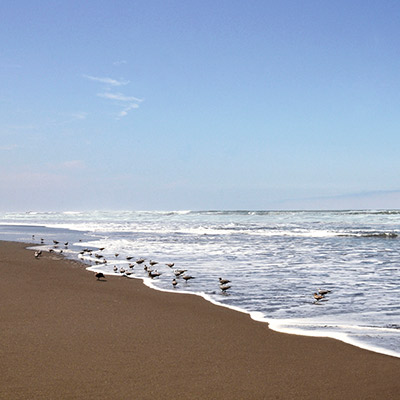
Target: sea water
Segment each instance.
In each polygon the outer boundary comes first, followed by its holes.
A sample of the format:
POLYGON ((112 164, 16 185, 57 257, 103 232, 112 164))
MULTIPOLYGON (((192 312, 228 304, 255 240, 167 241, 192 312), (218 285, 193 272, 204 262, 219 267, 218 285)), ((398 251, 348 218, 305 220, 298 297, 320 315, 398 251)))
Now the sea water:
POLYGON ((131 272, 130 278, 141 278, 149 286, 155 289, 197 294, 216 304, 236 309, 248 313, 255 319, 268 322, 272 329, 295 334, 332 337, 369 350, 400 357, 400 211, 394 210, 358 211, 181 211, 177 212, 127 211, 0 213, 0 239, 34 242, 49 249, 54 247, 53 239, 61 242, 55 250, 73 258, 80 257, 90 269, 112 275, 122 275, 121 268, 131 272), (172 287, 175 269, 184 269, 195 278, 186 282, 181 278, 177 278, 178 286, 172 287), (161 275, 152 279, 144 268, 151 260, 159 263, 153 266, 161 275), (322 300, 316 301, 312 295, 320 288, 331 291, 322 300), (232 281, 227 292, 220 291, 219 277, 232 281), (130 268, 129 264, 140 258, 147 260, 130 268), (92 255, 79 253, 86 248, 93 250, 92 255), (171 269, 165 263, 175 263, 171 269), (130 263, 125 257, 133 257, 130 263))

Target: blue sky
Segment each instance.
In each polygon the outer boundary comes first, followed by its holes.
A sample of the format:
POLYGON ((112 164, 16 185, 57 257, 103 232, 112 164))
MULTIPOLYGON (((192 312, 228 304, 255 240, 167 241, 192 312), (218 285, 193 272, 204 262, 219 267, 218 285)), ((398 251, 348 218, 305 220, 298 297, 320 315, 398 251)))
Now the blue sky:
POLYGON ((223 1, 123 1, 119 0, 85 1, 3 0, 0 5, 0 106, 0 210, 181 209, 283 209, 398 208, 400 203, 400 1, 294 1, 223 1))

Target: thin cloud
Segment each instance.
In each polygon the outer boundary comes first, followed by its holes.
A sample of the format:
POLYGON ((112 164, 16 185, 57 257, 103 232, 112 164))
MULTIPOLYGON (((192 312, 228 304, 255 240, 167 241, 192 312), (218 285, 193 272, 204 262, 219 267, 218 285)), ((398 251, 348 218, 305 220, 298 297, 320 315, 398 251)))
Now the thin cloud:
POLYGON ((118 117, 123 117, 127 115, 130 110, 135 109, 139 107, 139 105, 135 103, 133 103, 131 104, 118 113, 118 117))
POLYGON ((130 83, 130 81, 120 80, 118 80, 106 77, 98 77, 87 75, 83 75, 84 78, 94 81, 102 83, 113 86, 121 86, 126 85, 130 83))
POLYGON ((141 102, 144 100, 131 96, 126 96, 121 93, 111 93, 108 92, 104 93, 98 93, 97 96, 108 99, 113 100, 115 100, 123 102, 131 102, 135 101, 137 102, 141 102))

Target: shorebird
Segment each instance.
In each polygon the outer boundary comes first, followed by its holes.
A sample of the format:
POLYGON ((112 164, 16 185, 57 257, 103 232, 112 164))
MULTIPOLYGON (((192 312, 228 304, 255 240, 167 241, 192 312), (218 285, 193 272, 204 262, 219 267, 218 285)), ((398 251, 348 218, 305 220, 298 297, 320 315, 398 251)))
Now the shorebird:
POLYGON ((102 247, 97 250, 102 251, 106 248, 102 247))
POLYGON ((322 295, 323 296, 331 292, 331 290, 318 289, 318 294, 322 295))
POLYGON ((148 276, 153 279, 153 278, 157 277, 161 275, 161 273, 156 270, 153 271, 151 270, 149 271, 148 272, 148 276))
POLYGON ((59 244, 59 241, 53 240, 53 242, 55 245, 59 244))
POLYGON ((103 277, 105 280, 105 277, 103 273, 101 272, 97 272, 96 271, 95 276, 97 279, 97 280, 101 280, 103 277))
POLYGON ((136 261, 137 264, 141 264, 146 260, 142 258, 137 260, 136 261))
POLYGON ((313 296, 316 301, 318 301, 324 298, 324 295, 321 295, 317 293, 314 293, 313 296))
POLYGON ((34 254, 35 258, 39 258, 42 253, 42 251, 40 250, 37 251, 36 250, 34 254))
POLYGON ((159 263, 155 261, 151 261, 151 259, 149 263, 151 265, 149 266, 153 266, 157 264, 159 263))
POLYGON ((189 275, 185 275, 182 277, 186 282, 191 279, 195 279, 195 277, 189 275))
POLYGON ((125 269, 124 268, 120 268, 120 273, 123 273, 121 274, 125 273, 125 269))
POLYGON ((226 284, 221 284, 220 287, 221 291, 225 293, 227 290, 231 288, 231 286, 226 284))
POLYGON ((113 270, 115 271, 113 272, 117 272, 118 270, 117 266, 114 266, 113 270))
POLYGON ((167 266, 171 268, 176 264, 173 263, 166 263, 167 266))
POLYGON ((115 253, 115 257, 118 257, 119 255, 119 253, 115 253))
POLYGON ((68 246, 69 242, 65 242, 64 245, 67 246, 68 246))
POLYGON ((126 257, 127 260, 130 261, 133 257, 134 256, 130 256, 126 257))
POLYGON ((172 283, 173 287, 176 287, 178 283, 175 278, 174 280, 173 278, 172 283))
POLYGON ((231 281, 226 279, 222 279, 221 276, 219 279, 220 285, 224 285, 230 283, 231 281))
POLYGON ((182 276, 181 275, 185 272, 187 272, 187 270, 179 269, 181 270, 174 270, 174 273, 176 277, 182 276))

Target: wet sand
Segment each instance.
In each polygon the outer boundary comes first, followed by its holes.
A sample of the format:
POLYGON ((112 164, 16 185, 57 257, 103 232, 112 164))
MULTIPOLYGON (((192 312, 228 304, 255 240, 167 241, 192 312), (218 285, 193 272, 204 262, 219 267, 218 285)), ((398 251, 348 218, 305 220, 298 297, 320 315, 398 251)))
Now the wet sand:
POLYGON ((82 264, 48 253, 37 259, 23 243, 0 242, 0 399, 247 399, 400 399, 400 359, 367 351, 327 338, 313 338, 277 333, 268 329, 267 324, 254 321, 247 315, 214 305, 197 296, 165 293, 149 289, 139 280, 108 276, 105 281, 98 281, 82 264))

